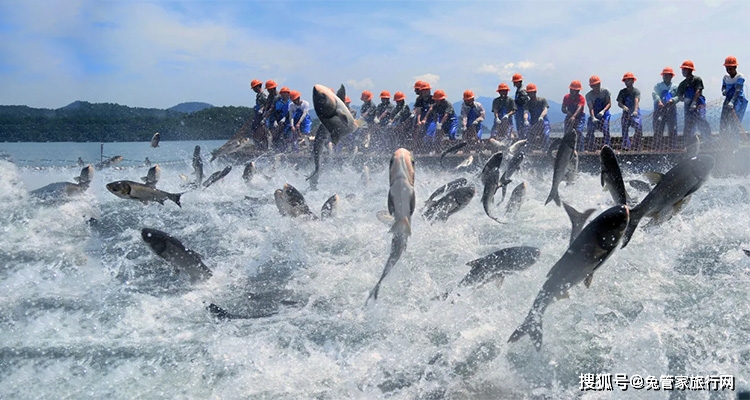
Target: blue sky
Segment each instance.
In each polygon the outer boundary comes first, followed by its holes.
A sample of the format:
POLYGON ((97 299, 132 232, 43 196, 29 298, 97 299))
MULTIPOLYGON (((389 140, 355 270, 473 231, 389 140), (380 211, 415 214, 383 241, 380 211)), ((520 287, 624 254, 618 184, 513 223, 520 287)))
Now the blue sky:
POLYGON ((496 86, 518 71, 539 87, 539 95, 560 102, 571 80, 578 79, 586 84, 589 76, 596 73, 614 94, 622 87, 621 76, 631 70, 639 80, 635 83, 646 95, 660 79, 659 73, 665 65, 677 69, 684 59, 692 59, 706 86, 706 98, 719 99, 724 57, 731 54, 739 57, 739 71, 750 76, 750 1, 538 1, 518 2, 378 1, 93 1, 87 0, 41 1, 0 0, 0 104, 58 108, 77 100, 117 103, 137 107, 167 108, 185 101, 202 101, 217 105, 252 105, 255 98, 248 85, 252 79, 275 79, 279 84, 299 91, 309 100, 313 84, 320 83, 336 88, 342 82, 357 105, 361 90, 405 92, 410 103, 415 99, 411 88, 416 78, 431 81, 433 89, 444 88, 450 101, 458 101, 464 89, 471 89, 479 96, 495 97, 496 86))

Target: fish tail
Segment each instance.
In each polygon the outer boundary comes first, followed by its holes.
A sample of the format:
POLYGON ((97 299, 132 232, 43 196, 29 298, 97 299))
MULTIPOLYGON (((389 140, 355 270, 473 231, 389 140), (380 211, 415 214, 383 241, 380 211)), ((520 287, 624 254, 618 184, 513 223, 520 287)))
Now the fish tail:
POLYGON ((211 303, 207 308, 207 309, 213 316, 219 320, 225 320, 232 319, 233 317, 229 312, 213 303, 211 303))
POLYGON ((551 190, 549 195, 545 202, 546 206, 550 201, 554 201, 557 206, 561 206, 561 203, 558 190, 556 190, 558 189, 553 187, 551 190))
POLYGON ((542 329, 542 322, 541 315, 532 309, 521 326, 513 332, 508 341, 510 343, 516 342, 525 335, 528 334, 538 352, 541 349, 543 332, 542 329))
POLYGON ((571 243, 582 229, 586 221, 595 210, 596 209, 587 209, 586 211, 582 212, 577 211, 576 209, 564 202, 561 202, 571 222, 572 226, 570 242, 571 243))
POLYGON ((175 193, 169 193, 167 194, 168 198, 174 202, 181 208, 181 201, 180 203, 181 197, 185 192, 181 193, 173 194, 175 193))
POLYGON ((621 248, 626 247, 630 240, 633 234, 636 229, 638 224, 643 216, 641 214, 640 209, 637 207, 630 211, 630 215, 628 225, 623 235, 622 240, 622 244, 621 248))

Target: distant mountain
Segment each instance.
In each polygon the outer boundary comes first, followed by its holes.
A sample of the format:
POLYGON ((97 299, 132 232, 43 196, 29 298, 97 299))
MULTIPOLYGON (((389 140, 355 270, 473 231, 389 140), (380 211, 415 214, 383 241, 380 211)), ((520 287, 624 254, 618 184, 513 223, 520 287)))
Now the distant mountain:
POLYGON ((204 110, 208 108, 215 107, 209 103, 197 102, 184 102, 167 109, 170 110, 185 113, 191 113, 204 110))

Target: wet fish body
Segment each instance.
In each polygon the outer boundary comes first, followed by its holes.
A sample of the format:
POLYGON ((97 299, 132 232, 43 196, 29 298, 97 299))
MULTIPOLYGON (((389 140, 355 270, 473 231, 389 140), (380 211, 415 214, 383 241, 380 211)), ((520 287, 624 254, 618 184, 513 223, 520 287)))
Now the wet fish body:
POLYGON ((195 185, 201 185, 203 181, 204 176, 203 171, 203 164, 201 154, 201 150, 200 146, 196 145, 194 149, 194 152, 192 160, 192 166, 194 170, 193 174, 195 175, 195 185))
POLYGON ((424 217, 429 220, 445 221, 452 215, 465 208, 473 198, 476 192, 475 186, 466 186, 454 190, 448 193, 435 202, 432 203, 423 214, 424 217))
POLYGON ((628 207, 624 205, 618 205, 606 210, 589 223, 574 240, 560 259, 551 269, 528 314, 522 325, 510 336, 508 342, 515 342, 528 333, 536 349, 540 351, 542 344, 542 317, 547 307, 558 299, 567 298, 569 289, 581 282, 590 287, 595 271, 602 266, 618 246, 628 225, 629 215, 628 207))
POLYGON ((151 147, 154 148, 159 147, 160 139, 160 134, 161 133, 157 132, 152 136, 152 138, 150 142, 151 147))
POLYGON ((208 188, 210 186, 214 183, 220 180, 230 173, 232 169, 232 166, 228 166, 223 169, 223 170, 215 172, 204 182, 203 181, 203 186, 204 188, 208 188))
POLYGON ((147 171, 147 176, 140 178, 148 186, 154 188, 160 179, 161 175, 161 170, 158 164, 156 164, 147 171))
POLYGON ((523 271, 532 265, 538 260, 540 253, 538 248, 527 246, 517 246, 503 249, 481 258, 470 261, 466 265, 471 267, 470 272, 459 282, 459 286, 483 285, 491 281, 496 280, 501 283, 505 276, 509 273, 523 271))
POLYGON ((147 243, 149 247, 155 254, 168 262, 177 269, 178 274, 183 274, 187 276, 191 282, 195 282, 205 280, 212 276, 211 270, 205 266, 200 255, 196 252, 183 245, 179 240, 164 232, 156 229, 148 228, 143 228, 141 232, 142 239, 147 243))
POLYGON ((559 145, 555 160, 552 185, 550 193, 545 203, 545 205, 552 201, 554 201, 556 205, 561 206, 561 203, 558 190, 559 185, 564 178, 568 169, 568 165, 573 156, 576 140, 576 135, 575 131, 569 131, 564 136, 559 145))
POLYGON ((601 171, 600 178, 602 187, 606 188, 609 192, 616 204, 627 204, 628 200, 628 195, 625 188, 620 168, 615 153, 610 147, 606 145, 602 147, 600 154, 601 166, 601 171))
POLYGON ((337 212, 340 200, 338 194, 334 194, 326 200, 322 207, 321 212, 321 220, 328 219, 334 217, 337 212))
POLYGON ((500 177, 499 170, 503 157, 502 152, 497 152, 491 156, 485 165, 480 175, 480 179, 484 186, 481 200, 486 214, 496 222, 503 223, 490 214, 490 207, 494 205, 494 196, 498 188, 499 179, 500 177))
POLYGON ((122 180, 109 183, 105 186, 109 191, 118 197, 126 199, 138 200, 145 204, 152 202, 157 202, 163 205, 166 200, 170 200, 181 207, 180 200, 182 193, 177 194, 165 192, 159 189, 153 188, 141 183, 127 180, 122 180))

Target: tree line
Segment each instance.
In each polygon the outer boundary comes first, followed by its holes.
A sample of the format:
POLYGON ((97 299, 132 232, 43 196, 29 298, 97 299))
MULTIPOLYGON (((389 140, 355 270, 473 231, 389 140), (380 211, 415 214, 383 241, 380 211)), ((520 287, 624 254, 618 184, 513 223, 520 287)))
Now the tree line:
POLYGON ((94 104, 78 101, 59 109, 41 109, 24 106, 0 106, 0 141, 15 142, 112 142, 149 141, 155 132, 159 132, 163 140, 224 140, 232 136, 247 120, 253 116, 254 110, 248 107, 212 107, 190 113, 171 110, 135 108, 109 103, 94 104))

